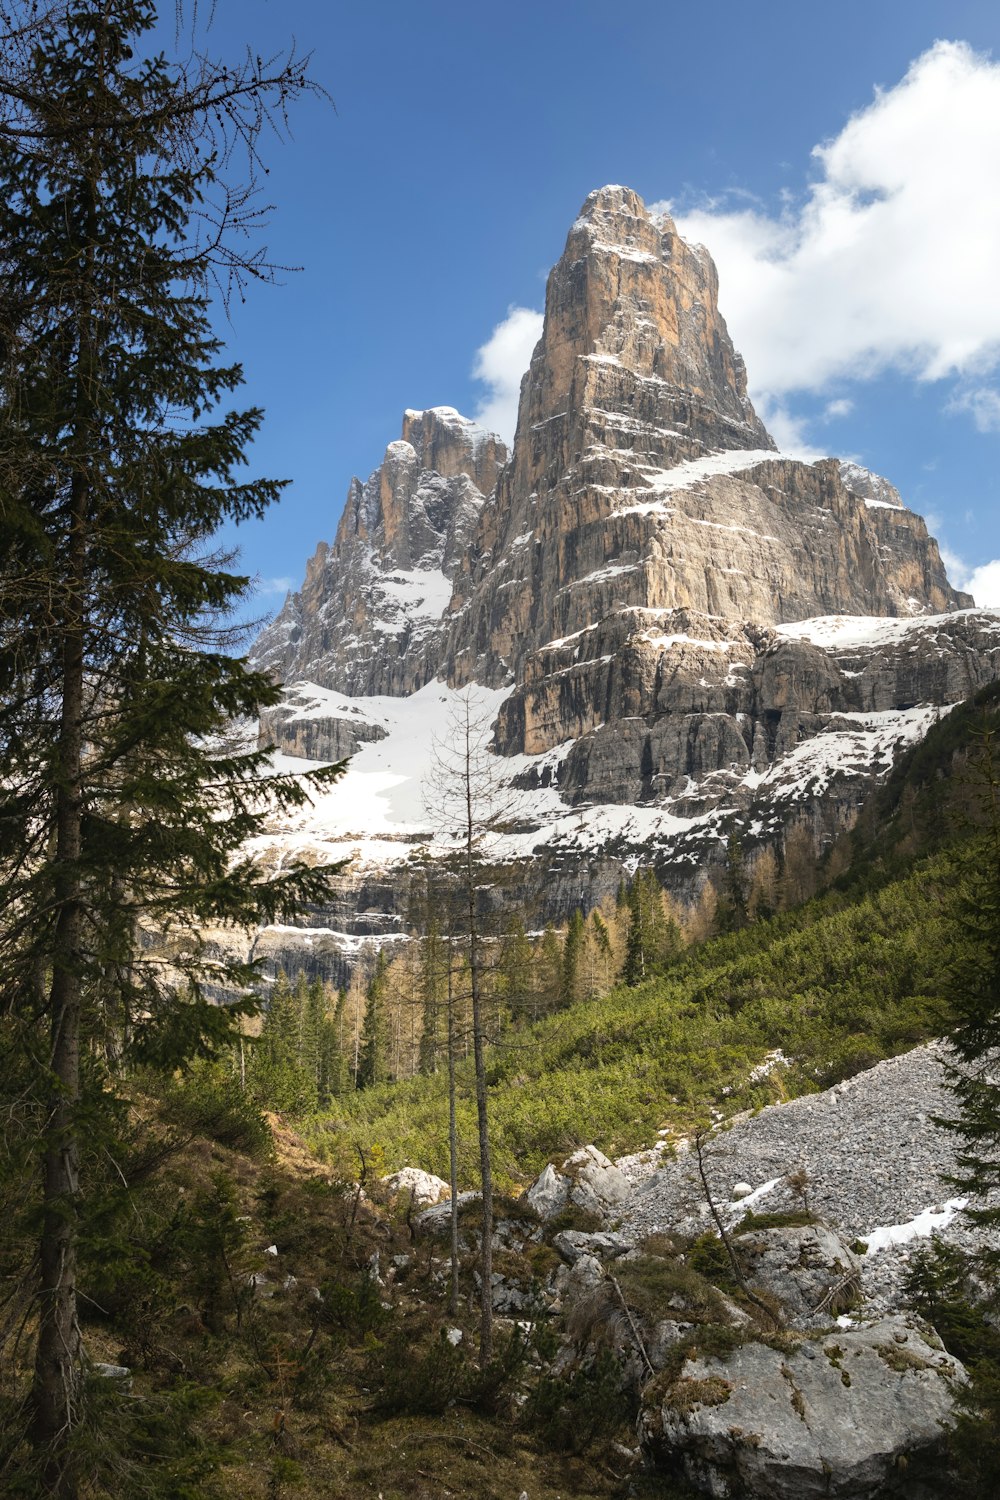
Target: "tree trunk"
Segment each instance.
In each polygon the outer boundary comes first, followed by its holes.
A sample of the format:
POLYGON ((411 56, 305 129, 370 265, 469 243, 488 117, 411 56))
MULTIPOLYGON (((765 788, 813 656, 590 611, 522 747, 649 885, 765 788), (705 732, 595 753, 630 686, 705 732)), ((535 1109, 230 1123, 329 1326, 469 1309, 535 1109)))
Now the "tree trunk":
POLYGON ((458 1141, 456 1103, 455 1049, 455 1019, 452 980, 452 955, 449 949, 448 958, 447 1002, 447 1057, 449 1113, 449 1166, 451 1195, 450 1218, 451 1260, 451 1276, 449 1310, 453 1317, 457 1317, 459 1304, 459 1228, 458 1205, 458 1141))
POLYGON ((466 874, 475 1079, 482 1200, 480 1269, 481 1290, 480 1364, 483 1369, 493 1360, 492 1262, 493 1200, 481 994, 481 969, 478 938, 474 845, 474 811, 472 803, 471 773, 466 775, 466 874))
POLYGON ((51 1493, 67 1500, 76 1495, 76 1485, 63 1460, 62 1448, 77 1419, 81 1381, 81 1348, 76 1299, 76 1220, 79 1185, 79 1155, 76 1114, 80 1093, 81 962, 83 907, 80 877, 84 690, 84 611, 87 492, 85 480, 79 475, 73 482, 69 570, 63 652, 63 684, 57 770, 54 896, 57 907, 50 992, 51 1044, 48 1117, 43 1169, 43 1211, 40 1247, 39 1324, 32 1395, 34 1443, 46 1453, 46 1481, 51 1493))

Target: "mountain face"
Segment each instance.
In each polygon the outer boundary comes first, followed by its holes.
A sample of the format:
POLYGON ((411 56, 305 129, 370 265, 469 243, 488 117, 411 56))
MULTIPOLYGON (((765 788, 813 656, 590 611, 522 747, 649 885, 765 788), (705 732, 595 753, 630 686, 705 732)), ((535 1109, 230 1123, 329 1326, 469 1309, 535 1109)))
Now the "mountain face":
MULTIPOLYGON (((308 564, 303 589, 289 597, 278 618, 260 635, 253 652, 254 663, 290 682, 306 678, 360 697, 409 693, 437 675, 445 650, 440 620, 451 599, 452 580, 474 534, 486 495, 493 489, 507 454, 503 443, 449 407, 405 412, 401 440, 389 444, 382 464, 365 484, 352 480, 334 544, 320 543, 308 564)), ((338 730, 328 727, 324 743, 297 742, 286 746, 294 753, 339 757, 352 751, 360 739, 379 737, 346 723, 338 730)), ((262 731, 269 736, 276 727, 269 719, 262 731)))
POLYGON ((317 859, 353 852, 370 867, 404 862, 408 846, 428 837, 418 791, 430 744, 457 692, 467 690, 493 722, 498 775, 526 791, 526 834, 509 856, 553 858, 562 875, 548 883, 551 912, 598 897, 628 861, 655 856, 664 874, 690 893, 735 817, 752 838, 780 841, 789 824, 805 824, 819 843, 853 818, 860 793, 941 710, 996 677, 998 619, 949 586, 936 543, 887 480, 831 458, 811 465, 780 454, 746 396, 746 373, 718 308, 718 276, 706 250, 685 244, 668 218, 651 215, 631 190, 608 186, 589 196, 548 281, 544 328, 523 383, 513 452, 448 407, 404 414, 403 434, 365 485, 353 480, 334 545, 319 544, 303 585, 259 639, 252 658, 290 685, 285 705, 261 723, 262 739, 292 754, 331 759, 361 748, 342 786, 293 835, 313 840, 317 859))

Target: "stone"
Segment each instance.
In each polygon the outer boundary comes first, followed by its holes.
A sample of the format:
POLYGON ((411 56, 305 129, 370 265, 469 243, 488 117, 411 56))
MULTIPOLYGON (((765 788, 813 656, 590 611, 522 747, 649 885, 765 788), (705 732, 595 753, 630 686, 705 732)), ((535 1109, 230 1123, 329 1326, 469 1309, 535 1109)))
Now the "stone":
POLYGON ((567 1157, 562 1166, 562 1173, 570 1182, 569 1197, 571 1202, 582 1209, 604 1216, 609 1215, 625 1201, 630 1191, 628 1181, 614 1163, 593 1145, 586 1145, 567 1157))
POLYGON ((822 1222, 810 1225, 781 1227, 734 1232, 734 1244, 745 1274, 754 1289, 776 1301, 787 1320, 797 1325, 819 1316, 825 1324, 858 1300, 861 1272, 860 1260, 837 1231, 822 1222))
POLYGON ((572 1302, 592 1292, 603 1283, 605 1276, 604 1269, 597 1257, 589 1254, 582 1254, 570 1268, 569 1273, 563 1292, 565 1300, 572 1302))
POLYGON ((584 1254, 590 1254, 605 1260, 614 1259, 627 1254, 632 1247, 632 1242, 623 1236, 608 1232, 587 1233, 568 1230, 555 1235, 552 1242, 553 1246, 566 1261, 572 1265, 584 1254))
POLYGON ((524 1193, 524 1201, 529 1204, 543 1221, 548 1221, 558 1216, 565 1208, 569 1200, 570 1185, 568 1179, 557 1171, 553 1164, 549 1163, 524 1193))
MULTIPOLYGON (((451 1212, 451 1199, 438 1203, 423 1210, 413 1218, 414 1231, 419 1235, 429 1235, 433 1237, 442 1237, 450 1234, 451 1212)), ((467 1191, 459 1193, 457 1201, 460 1210, 464 1207, 481 1201, 481 1194, 477 1191, 467 1191)))
POLYGON ((956 1385, 966 1378, 962 1366, 928 1344, 917 1329, 908 1325, 905 1355, 894 1339, 900 1320, 887 1319, 868 1326, 836 1332, 787 1352, 749 1341, 723 1358, 690 1358, 666 1388, 651 1383, 639 1417, 640 1440, 648 1461, 682 1470, 689 1483, 703 1493, 721 1497, 739 1493, 748 1500, 868 1500, 885 1492, 891 1480, 893 1494, 921 1493, 906 1486, 908 1467, 916 1457, 931 1458, 941 1447, 943 1429, 953 1415, 956 1385))
POLYGON ((564 1160, 559 1168, 550 1163, 527 1189, 523 1197, 544 1222, 554 1219, 571 1204, 605 1218, 624 1202, 629 1192, 629 1181, 616 1165, 592 1144, 579 1149, 564 1160))
POLYGON ((380 1179, 380 1187, 388 1197, 407 1195, 411 1198, 413 1206, 421 1209, 450 1199, 451 1192, 449 1184, 435 1175, 413 1167, 404 1167, 398 1171, 380 1179))

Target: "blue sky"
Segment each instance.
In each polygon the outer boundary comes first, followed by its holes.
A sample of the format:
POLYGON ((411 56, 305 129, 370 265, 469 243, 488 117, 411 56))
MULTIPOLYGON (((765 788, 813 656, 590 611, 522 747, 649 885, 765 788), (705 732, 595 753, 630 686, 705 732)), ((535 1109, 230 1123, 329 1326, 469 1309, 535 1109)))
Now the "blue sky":
POLYGON ((294 140, 265 146, 274 212, 265 237, 275 261, 304 268, 235 308, 223 336, 246 370, 245 398, 268 413, 253 455, 254 469, 293 481, 266 521, 239 529, 245 570, 261 575, 260 608, 275 609, 320 539, 333 537, 352 473, 365 478, 399 430, 403 408, 450 404, 469 414, 507 408, 536 323, 515 309, 541 310, 546 275, 587 192, 608 181, 631 185, 650 203, 668 202, 684 231, 706 243, 720 265, 722 309, 748 362, 751 389, 782 446, 853 457, 891 478, 913 508, 928 516, 953 561, 953 579, 974 587, 980 602, 1000 603, 1000 483, 1000 9, 993 0, 843 0, 831 7, 772 0, 765 4, 524 0, 337 3, 333 0, 218 0, 208 51, 275 50, 294 37, 337 107, 308 102, 294 116, 294 140), (473 375, 483 346, 493 387, 473 375))

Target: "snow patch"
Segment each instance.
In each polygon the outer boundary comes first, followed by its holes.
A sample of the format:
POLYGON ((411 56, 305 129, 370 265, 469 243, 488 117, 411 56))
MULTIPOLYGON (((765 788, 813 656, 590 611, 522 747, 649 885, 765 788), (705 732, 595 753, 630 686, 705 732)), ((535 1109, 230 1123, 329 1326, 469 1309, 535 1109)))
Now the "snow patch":
MULTIPOLYGON (((763 463, 788 461, 787 456, 769 449, 765 450, 728 450, 685 461, 665 470, 652 468, 643 470, 650 482, 642 489, 659 497, 691 489, 698 484, 715 477, 736 474, 763 463)), ((658 498, 647 502, 641 502, 622 507, 622 512, 646 514, 658 509, 662 501, 658 498)), ((747 528, 727 527, 722 529, 738 530, 747 528)))
POLYGON ((859 1236, 867 1248, 867 1254, 872 1255, 893 1246, 908 1244, 913 1239, 930 1237, 935 1231, 946 1228, 961 1210, 967 1206, 967 1198, 948 1199, 941 1207, 929 1207, 914 1218, 905 1223, 876 1228, 870 1234, 859 1236))

